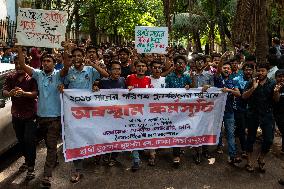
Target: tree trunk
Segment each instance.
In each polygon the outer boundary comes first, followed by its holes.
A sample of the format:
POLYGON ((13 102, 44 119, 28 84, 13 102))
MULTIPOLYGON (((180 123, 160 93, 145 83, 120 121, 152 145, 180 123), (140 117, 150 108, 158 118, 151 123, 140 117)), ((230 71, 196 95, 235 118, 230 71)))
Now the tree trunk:
POLYGON ((225 28, 223 19, 221 13, 221 4, 220 0, 216 0, 216 14, 218 22, 218 26, 220 34, 221 43, 222 51, 223 53, 227 51, 227 47, 225 35, 225 28))
POLYGON ((168 28, 169 33, 170 37, 171 39, 172 37, 172 27, 171 18, 172 18, 171 16, 173 12, 173 8, 175 1, 176 0, 163 0, 164 12, 163 10, 165 19, 166 22, 166 25, 168 28))
POLYGON ((256 54, 257 62, 258 64, 265 63, 266 63, 268 51, 268 42, 267 23, 267 5, 266 7, 267 0, 257 0, 255 1, 256 3, 255 5, 256 9, 256 54))
POLYGON ((96 8, 94 4, 95 3, 91 3, 89 9, 90 16, 89 19, 90 17, 89 24, 89 30, 90 36, 92 43, 92 44, 96 44, 96 45, 98 44, 97 37, 96 19, 96 8))
POLYGON ((74 9, 73 9, 71 14, 68 19, 66 29, 66 38, 69 39, 70 39, 71 25, 72 27, 73 19, 76 11, 75 7, 76 8, 75 6, 74 9))
POLYGON ((214 21, 211 21, 209 27, 209 49, 210 55, 214 50, 214 46, 215 46, 214 42, 215 38, 215 34, 214 29, 215 31, 215 25, 214 21))
POLYGON ((202 53, 202 51, 200 39, 200 35, 198 31, 193 33, 193 38, 196 52, 201 53, 202 53))
POLYGON ((76 6, 76 10, 74 15, 75 19, 75 31, 76 41, 77 45, 79 42, 79 38, 80 22, 79 7, 78 1, 76 1, 74 7, 75 5, 74 10, 76 6))

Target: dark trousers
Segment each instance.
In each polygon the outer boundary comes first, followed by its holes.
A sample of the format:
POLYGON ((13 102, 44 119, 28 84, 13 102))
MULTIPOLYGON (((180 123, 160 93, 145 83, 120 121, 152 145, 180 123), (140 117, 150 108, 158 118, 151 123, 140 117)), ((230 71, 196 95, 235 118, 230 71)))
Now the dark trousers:
POLYGON ((21 152, 23 155, 25 159, 25 163, 26 163, 28 167, 34 167, 35 163, 36 155, 36 126, 35 119, 20 119, 13 117, 12 119, 13 127, 15 131, 17 139, 18 140, 21 152))
POLYGON ((52 177, 52 172, 54 167, 55 167, 57 159, 57 142, 60 135, 61 125, 60 121, 60 117, 55 117, 57 118, 39 118, 38 123, 39 121, 39 129, 41 134, 44 138, 47 150, 46 161, 45 160, 44 172, 44 176, 48 177, 52 177))
POLYGON ((240 142, 241 148, 242 151, 246 151, 246 134, 245 129, 247 128, 246 123, 246 114, 247 116, 246 112, 241 112, 237 111, 234 113, 235 119, 236 130, 235 133, 237 137, 238 137, 240 142))
POLYGON ((262 130, 262 134, 263 138, 261 149, 261 152, 264 154, 268 153, 272 144, 273 144, 274 132, 274 125, 273 117, 272 113, 259 114, 253 113, 248 113, 247 125, 248 127, 247 146, 247 152, 253 152, 253 146, 255 142, 258 127, 259 125, 262 130))
POLYGON ((179 147, 173 147, 173 156, 176 157, 180 157, 181 153, 181 148, 179 147))

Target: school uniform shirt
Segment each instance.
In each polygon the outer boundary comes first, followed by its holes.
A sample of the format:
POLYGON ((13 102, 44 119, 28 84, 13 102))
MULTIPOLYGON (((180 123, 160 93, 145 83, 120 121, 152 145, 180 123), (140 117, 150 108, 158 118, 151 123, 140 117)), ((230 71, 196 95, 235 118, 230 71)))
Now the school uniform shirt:
POLYGON ((64 79, 64 83, 68 88, 69 89, 87 89, 92 90, 92 88, 94 81, 100 78, 100 75, 96 69, 90 66, 84 66, 82 71, 80 71, 74 68, 75 67, 70 68, 67 75, 64 79))
POLYGON ((202 87, 205 85, 209 85, 213 86, 214 84, 214 77, 210 72, 206 71, 203 70, 200 74, 197 74, 193 75, 193 78, 195 86, 194 86, 195 88, 202 87))
POLYGON ((49 75, 47 75, 44 71, 37 69, 33 69, 32 73, 32 77, 37 81, 39 94, 38 95, 38 104, 37 115, 40 117, 59 117, 61 114, 60 93, 58 89, 58 85, 62 83, 61 81, 60 72, 56 70, 55 70, 49 75))

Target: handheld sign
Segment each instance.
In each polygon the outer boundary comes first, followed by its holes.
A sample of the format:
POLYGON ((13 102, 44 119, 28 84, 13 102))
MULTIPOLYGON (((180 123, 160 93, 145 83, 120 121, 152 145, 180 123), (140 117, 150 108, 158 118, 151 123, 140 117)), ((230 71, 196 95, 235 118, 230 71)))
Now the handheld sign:
POLYGON ((168 27, 152 27, 140 26, 136 26, 135 29, 135 49, 136 47, 138 53, 155 53, 166 54, 166 49, 168 46, 168 27))
POLYGON ((51 10, 33 9, 25 8, 19 8, 17 20, 18 20, 17 24, 17 28, 16 35, 18 42, 18 44, 25 46, 47 47, 48 48, 61 48, 61 42, 65 40, 66 25, 67 19, 67 12, 63 11, 51 10))

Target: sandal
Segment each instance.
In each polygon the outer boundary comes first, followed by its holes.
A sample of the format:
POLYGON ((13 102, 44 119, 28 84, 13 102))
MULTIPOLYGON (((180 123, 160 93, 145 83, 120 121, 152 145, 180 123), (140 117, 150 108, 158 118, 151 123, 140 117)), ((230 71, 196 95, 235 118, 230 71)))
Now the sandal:
POLYGON ((77 172, 75 173, 73 173, 75 174, 71 176, 70 182, 75 183, 77 183, 82 179, 83 175, 77 172))
POLYGON ((19 167, 19 171, 22 172, 26 171, 28 168, 27 164, 25 163, 24 163, 19 167))
POLYGON ((49 189, 51 186, 51 180, 50 182, 49 178, 43 178, 41 181, 40 187, 43 189, 49 189))
POLYGON ((148 165, 151 166, 155 166, 155 158, 152 158, 148 159, 148 165))
POLYGON ((254 167, 252 165, 248 164, 246 164, 245 167, 246 171, 250 172, 254 172, 254 167))
POLYGON ((260 172, 263 173, 265 173, 266 169, 264 168, 265 164, 264 162, 260 162, 262 161, 258 158, 257 160, 258 164, 259 168, 258 166, 260 172))

